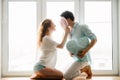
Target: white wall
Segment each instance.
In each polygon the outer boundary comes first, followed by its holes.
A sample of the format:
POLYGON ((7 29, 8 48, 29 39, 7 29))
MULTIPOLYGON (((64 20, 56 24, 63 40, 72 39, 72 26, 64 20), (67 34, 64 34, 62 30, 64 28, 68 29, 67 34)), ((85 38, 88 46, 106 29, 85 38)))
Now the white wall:
POLYGON ((0 0, 0 80, 1 78, 1 31, 2 33, 1 28, 1 23, 2 23, 1 19, 2 15, 1 17, 2 12, 2 8, 1 10, 2 4, 2 0, 0 0))

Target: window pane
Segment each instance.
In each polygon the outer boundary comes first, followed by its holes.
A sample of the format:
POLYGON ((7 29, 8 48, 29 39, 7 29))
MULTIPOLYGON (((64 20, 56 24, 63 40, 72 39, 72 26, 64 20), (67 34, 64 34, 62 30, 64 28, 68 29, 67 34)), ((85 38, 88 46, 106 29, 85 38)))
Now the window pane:
MULTIPOLYGON (((47 2, 47 17, 52 19, 56 25, 56 30, 53 34, 53 36, 54 40, 58 42, 59 43, 60 43, 63 37, 64 32, 63 31, 63 30, 60 26, 60 15, 63 11, 68 10, 73 12, 74 14, 74 5, 75 7, 74 2, 68 1, 70 2, 47 2)), ((59 69, 64 72, 65 67, 68 66, 69 63, 71 63, 72 59, 65 48, 64 46, 64 50, 58 49, 58 56, 57 61, 56 68, 59 69), (61 65, 62 63, 62 67, 61 65)))
POLYGON ((16 1, 18 2, 9 2, 9 34, 8 32, 9 36, 9 55, 8 70, 11 71, 23 71, 32 70, 35 59, 36 49, 36 43, 35 45, 36 39, 36 2, 22 2, 16 1))
POLYGON ((88 22, 111 22, 111 2, 109 1, 86 1, 85 4, 85 21, 88 22))
POLYGON ((93 69, 98 70, 112 70, 112 29, 111 14, 111 2, 109 1, 85 1, 85 23, 89 25, 89 26, 96 35, 98 40, 95 46, 94 47, 91 51, 92 61, 92 65, 93 69))

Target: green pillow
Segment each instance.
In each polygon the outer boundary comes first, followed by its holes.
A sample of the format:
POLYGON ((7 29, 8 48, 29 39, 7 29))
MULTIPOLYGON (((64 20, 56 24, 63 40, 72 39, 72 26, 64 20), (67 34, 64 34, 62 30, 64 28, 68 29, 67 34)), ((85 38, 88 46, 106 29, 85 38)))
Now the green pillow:
POLYGON ((76 39, 72 39, 67 42, 66 47, 69 52, 75 55, 77 55, 79 51, 83 50, 84 49, 89 45, 89 41, 87 37, 81 37, 83 38, 76 39))

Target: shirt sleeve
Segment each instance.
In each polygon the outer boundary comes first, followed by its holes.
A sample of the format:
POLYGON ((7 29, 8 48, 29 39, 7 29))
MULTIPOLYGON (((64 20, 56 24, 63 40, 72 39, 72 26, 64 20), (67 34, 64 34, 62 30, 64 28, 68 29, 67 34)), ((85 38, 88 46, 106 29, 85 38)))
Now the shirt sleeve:
POLYGON ((46 39, 47 44, 48 42, 50 46, 53 46, 55 47, 59 44, 50 38, 48 36, 46 39))
POLYGON ((95 34, 89 29, 87 25, 84 25, 82 30, 85 36, 89 37, 92 41, 93 40, 97 39, 95 34))

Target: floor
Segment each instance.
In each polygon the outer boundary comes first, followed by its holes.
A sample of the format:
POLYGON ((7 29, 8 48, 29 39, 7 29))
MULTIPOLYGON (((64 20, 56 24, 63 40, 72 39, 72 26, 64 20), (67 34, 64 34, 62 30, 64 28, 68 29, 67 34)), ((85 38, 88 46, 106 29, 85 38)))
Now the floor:
MULTIPOLYGON (((120 77, 116 76, 104 76, 106 77, 102 76, 92 76, 94 77, 90 80, 120 80, 120 77)), ((2 80, 32 80, 27 77, 16 77, 14 78, 2 78, 2 80)), ((85 77, 78 77, 72 80, 87 80, 89 79, 85 79, 85 77)))

